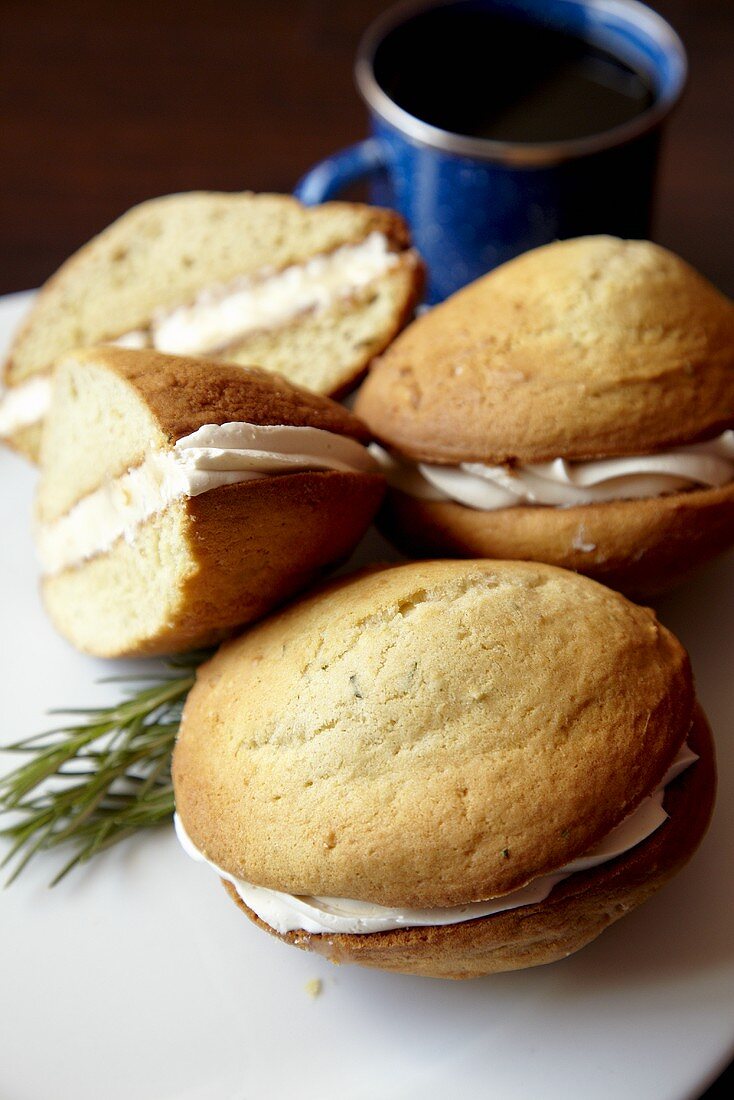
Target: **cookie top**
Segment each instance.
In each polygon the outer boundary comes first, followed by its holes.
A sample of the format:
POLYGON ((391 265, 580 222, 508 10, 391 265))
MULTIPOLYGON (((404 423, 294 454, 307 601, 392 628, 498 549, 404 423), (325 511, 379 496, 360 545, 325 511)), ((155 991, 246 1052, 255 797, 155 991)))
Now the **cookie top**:
POLYGON ((397 252, 409 247, 409 234, 404 220, 396 213, 359 203, 331 202, 308 208, 291 196, 277 194, 191 192, 157 197, 133 207, 69 258, 44 285, 12 343, 5 365, 5 383, 13 386, 37 371, 47 370, 56 357, 78 346, 95 346, 147 325, 153 312, 189 303, 205 286, 224 284, 235 278, 300 264, 317 254, 363 240, 372 232, 382 233, 397 252))
POLYGON ((76 363, 89 364, 114 372, 133 386, 139 392, 171 443, 191 433, 204 424, 237 421, 262 425, 310 426, 347 436, 366 444, 371 437, 364 424, 343 406, 325 396, 316 394, 255 366, 244 367, 210 359, 168 355, 149 350, 141 351, 111 347, 80 350, 72 355, 76 363))
POLYGON ((154 351, 103 346, 70 352, 59 361, 54 373, 52 406, 44 428, 41 452, 42 475, 38 494, 38 513, 47 523, 65 512, 82 497, 141 462, 149 450, 166 448, 205 425, 241 422, 253 424, 307 426, 329 431, 365 443, 370 437, 364 425, 344 407, 326 397, 311 393, 267 372, 204 359, 165 355, 154 351))
POLYGON ((467 561, 419 563, 359 574, 295 604, 221 649, 201 670, 186 705, 173 764, 177 808, 188 834, 207 858, 247 881, 289 893, 350 898, 391 906, 450 906, 504 894, 584 853, 626 816, 657 785, 690 729, 694 690, 683 646, 646 610, 584 577, 535 563, 467 561))
POLYGON ((411 324, 378 361, 359 394, 356 410, 383 441, 414 460, 454 464, 467 461, 533 463, 560 457, 578 459, 644 453, 709 437, 734 423, 734 305, 677 256, 650 242, 599 236, 558 242, 524 254, 473 283, 411 324))

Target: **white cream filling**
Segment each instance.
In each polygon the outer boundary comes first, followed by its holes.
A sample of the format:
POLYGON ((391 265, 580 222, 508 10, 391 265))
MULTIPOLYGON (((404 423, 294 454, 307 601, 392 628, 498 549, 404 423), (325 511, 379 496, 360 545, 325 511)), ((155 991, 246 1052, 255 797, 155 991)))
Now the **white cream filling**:
POLYGON ((662 806, 665 787, 699 757, 684 743, 655 792, 648 797, 592 850, 553 873, 539 877, 520 889, 493 899, 455 907, 425 909, 391 908, 344 898, 295 896, 253 885, 227 872, 205 857, 194 845, 177 813, 174 820, 177 836, 183 848, 194 860, 208 864, 219 876, 232 884, 242 901, 262 920, 279 933, 301 930, 311 933, 367 934, 410 927, 448 925, 488 916, 545 900, 555 885, 575 873, 585 871, 614 859, 635 847, 656 831, 668 816, 662 806))
POLYGON ((294 426, 266 426, 235 422, 221 425, 209 424, 178 440, 171 450, 150 452, 139 465, 87 495, 55 522, 37 527, 36 538, 38 554, 44 574, 51 574, 72 566, 110 549, 120 538, 131 542, 141 524, 177 499, 194 496, 225 485, 302 470, 333 470, 347 472, 376 472, 377 466, 365 447, 351 439, 319 428, 294 426))
POLYGON ((734 430, 729 429, 714 439, 673 449, 664 453, 572 462, 559 457, 549 462, 512 467, 470 463, 448 466, 403 461, 373 443, 370 449, 392 486, 409 495, 426 500, 453 500, 474 509, 487 511, 529 504, 563 507, 612 501, 650 498, 698 486, 719 487, 734 480, 734 430))
POLYGON ((33 377, 27 381, 9 388, 0 394, 0 438, 8 438, 21 429, 42 420, 50 404, 51 388, 51 380, 48 374, 33 377))
POLYGON ((152 347, 164 353, 196 355, 220 351, 257 330, 281 326, 303 313, 326 308, 335 301, 349 297, 397 265, 401 257, 390 249, 388 239, 376 230, 359 243, 344 245, 330 252, 316 255, 305 262, 279 271, 264 271, 253 277, 243 276, 227 284, 208 287, 201 291, 193 303, 169 310, 159 310, 153 316, 148 332, 136 331, 124 334, 114 342, 129 347, 152 347))
MULTIPOLYGON (((217 353, 258 330, 282 326, 301 314, 326 308, 335 302, 348 298, 400 263, 401 254, 391 251, 387 237, 375 230, 360 242, 341 246, 330 252, 315 255, 305 262, 277 271, 266 269, 253 276, 242 276, 226 284, 213 285, 202 289, 193 302, 171 309, 156 310, 147 328, 133 330, 105 343, 135 349, 151 348, 169 354, 202 355, 217 353)), ((10 388, 0 403, 0 437, 8 437, 19 429, 42 420, 50 404, 50 377, 46 374, 10 388)))

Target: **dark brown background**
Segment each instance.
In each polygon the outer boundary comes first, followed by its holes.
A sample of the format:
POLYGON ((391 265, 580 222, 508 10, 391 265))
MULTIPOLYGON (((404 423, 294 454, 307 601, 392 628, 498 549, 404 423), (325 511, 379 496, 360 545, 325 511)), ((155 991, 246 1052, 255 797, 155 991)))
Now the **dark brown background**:
MULTIPOLYGON (((352 84, 352 60, 361 31, 387 5, 385 0, 175 0, 96 1, 0 0, 0 293, 38 285, 78 246, 133 204, 152 195, 191 188, 289 190, 312 162, 364 134, 366 115, 352 84)), ((730 293, 734 293, 734 247, 729 230, 734 189, 734 89, 731 76, 734 41, 733 0, 658 0, 657 8, 672 21, 687 43, 693 64, 689 92, 671 122, 661 173, 656 238, 680 253, 730 293)))
MULTIPOLYGON (((352 59, 362 30, 387 4, 382 0, 146 0, 83 2, 79 0, 0 0, 0 293, 37 286, 77 247, 134 203, 157 194, 194 188, 288 191, 310 164, 364 134, 365 113, 351 82, 352 59)), ((686 42, 692 63, 688 94, 670 122, 660 178, 655 238, 680 253, 729 293, 734 293, 734 142, 734 3, 730 0, 658 0, 654 6, 673 23, 686 42)), ((723 1099, 725 1086, 720 1082, 706 1097, 723 1099)))

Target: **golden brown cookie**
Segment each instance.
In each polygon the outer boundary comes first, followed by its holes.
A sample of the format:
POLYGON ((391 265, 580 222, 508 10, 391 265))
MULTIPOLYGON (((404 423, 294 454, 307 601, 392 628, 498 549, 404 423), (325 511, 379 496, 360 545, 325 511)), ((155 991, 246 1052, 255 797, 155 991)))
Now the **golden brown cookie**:
POLYGON ((363 444, 367 438, 364 426, 342 407, 256 369, 123 349, 99 348, 69 354, 55 370, 53 406, 45 426, 37 504, 37 541, 44 573, 42 595, 57 629, 79 648, 102 657, 174 652, 209 644, 268 611, 348 556, 368 526, 385 487, 363 444))
POLYGON ((317 393, 336 395, 351 389, 374 356, 383 350, 409 318, 422 290, 423 268, 410 243, 406 223, 395 213, 361 204, 335 202, 309 208, 287 195, 192 192, 153 199, 133 208, 70 258, 42 289, 13 342, 4 368, 9 401, 0 406, 0 437, 36 460, 38 436, 28 429, 43 417, 43 396, 32 393, 47 376, 55 359, 76 347, 120 342, 130 347, 199 355, 247 365, 256 363, 317 393), (231 301, 224 318, 215 310, 228 295, 231 301))
POLYGON ((483 512, 452 501, 424 501, 395 490, 388 491, 378 520, 382 532, 411 557, 478 557, 541 561, 591 576, 633 598, 647 599, 665 592, 709 560, 734 544, 734 482, 719 488, 694 490, 646 500, 620 501, 563 508, 548 508, 528 505, 483 512))
POLYGON ((336 963, 347 963, 437 978, 464 979, 551 963, 575 953, 654 894, 691 858, 706 832, 713 808, 716 784, 713 740, 704 715, 698 708, 688 742, 700 757, 696 764, 666 788, 664 806, 670 817, 651 837, 618 859, 586 872, 577 873, 561 882, 544 901, 487 917, 450 925, 403 929, 366 935, 289 933, 278 934, 246 906, 231 883, 223 882, 235 904, 259 927, 301 949, 314 951, 336 963))
POLYGON ((677 256, 648 241, 624 241, 609 237, 587 237, 555 243, 526 253, 466 287, 415 321, 379 360, 360 392, 356 409, 377 436, 411 459, 429 462, 536 463, 556 458, 583 459, 645 453, 710 437, 734 422, 734 305, 677 256))
MULTIPOLYGON (((307 597, 227 644, 201 669, 186 705, 173 762, 177 812, 192 844, 209 862, 246 883, 291 895, 350 899, 388 907, 429 909, 464 905, 510 894, 590 851, 655 790, 690 732, 694 703, 690 670, 684 648, 649 612, 590 580, 549 566, 514 562, 428 562, 363 573, 307 597)), ((373 964, 438 974, 443 966, 424 945, 446 941, 445 974, 472 971, 464 958, 467 930, 458 925, 365 936, 288 934, 287 939, 343 958, 376 955, 373 964), (381 953, 380 944, 397 944, 392 962, 381 953)), ((695 847, 703 828, 695 827, 664 856, 670 869, 695 847)), ((597 915, 582 922, 592 938, 609 921, 597 915)), ((649 865, 644 894, 666 876, 649 865)), ((701 815, 707 821, 713 789, 708 789, 701 815)), ((477 973, 493 970, 484 952, 477 973)), ((585 941, 570 927, 566 943, 585 941)))
POLYGON ((421 477, 448 471, 473 480, 471 489, 419 492, 395 479, 383 519, 384 531, 406 552, 426 556, 450 554, 540 560, 582 572, 642 598, 665 590, 734 541, 734 422, 734 305, 680 259, 651 242, 590 237, 556 243, 530 252, 498 268, 415 321, 377 362, 359 393, 355 408, 388 450, 421 477), (482 479, 511 486, 513 493, 480 502, 482 479), (616 458, 617 470, 607 474, 603 467, 616 458))

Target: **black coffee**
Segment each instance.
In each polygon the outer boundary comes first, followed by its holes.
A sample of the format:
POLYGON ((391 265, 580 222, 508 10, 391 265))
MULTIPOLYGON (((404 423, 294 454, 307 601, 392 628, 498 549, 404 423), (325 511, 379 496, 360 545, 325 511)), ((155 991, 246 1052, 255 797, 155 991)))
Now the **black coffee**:
POLYGON ((517 15, 481 10, 480 4, 469 3, 422 12, 388 34, 376 51, 374 68, 377 81, 390 98, 413 116, 442 129, 463 135, 515 142, 549 142, 579 138, 609 130, 636 117, 654 102, 654 92, 646 78, 615 56, 575 36, 517 15))

